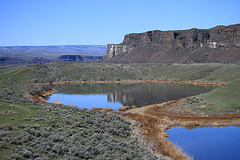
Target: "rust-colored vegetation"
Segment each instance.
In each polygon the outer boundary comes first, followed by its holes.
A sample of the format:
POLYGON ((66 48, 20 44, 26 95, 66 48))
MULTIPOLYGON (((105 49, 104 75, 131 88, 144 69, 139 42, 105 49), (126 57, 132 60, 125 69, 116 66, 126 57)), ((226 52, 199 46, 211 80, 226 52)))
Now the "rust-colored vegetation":
POLYGON ((124 106, 122 107, 121 107, 117 110, 120 111, 124 112, 130 109, 130 106, 124 106))
MULTIPOLYGON (((50 84, 56 85, 67 84, 108 84, 112 83, 119 84, 125 84, 142 83, 150 83, 167 84, 180 84, 197 85, 208 85, 221 86, 227 84, 224 82, 210 82, 192 81, 186 81, 168 80, 120 80, 118 81, 59 81, 53 82, 50 84)), ((37 83, 38 85, 45 84, 49 84, 51 83, 37 83)))
POLYGON ((101 109, 104 111, 110 112, 114 110, 110 107, 106 107, 106 108, 101 109))

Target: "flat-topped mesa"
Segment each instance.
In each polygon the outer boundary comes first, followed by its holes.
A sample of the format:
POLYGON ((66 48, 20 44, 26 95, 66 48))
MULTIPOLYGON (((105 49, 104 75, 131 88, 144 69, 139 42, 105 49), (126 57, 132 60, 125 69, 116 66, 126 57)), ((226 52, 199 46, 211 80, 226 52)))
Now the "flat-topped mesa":
POLYGON ((209 29, 198 29, 194 28, 189 30, 165 31, 155 30, 142 33, 134 33, 125 35, 124 41, 120 44, 108 44, 107 49, 107 56, 104 57, 103 61, 116 62, 124 62, 128 63, 137 62, 145 62, 152 63, 150 62, 171 63, 207 63, 212 62, 216 63, 221 62, 229 63, 240 62, 240 23, 235 25, 225 26, 219 26, 209 29))

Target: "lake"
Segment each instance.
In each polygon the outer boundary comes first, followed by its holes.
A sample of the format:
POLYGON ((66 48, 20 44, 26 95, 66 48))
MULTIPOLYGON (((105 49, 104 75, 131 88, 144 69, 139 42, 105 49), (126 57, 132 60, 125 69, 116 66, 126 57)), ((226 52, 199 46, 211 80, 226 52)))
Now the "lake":
POLYGON ((210 127, 191 129, 186 129, 182 127, 175 127, 168 130, 167 133, 169 135, 168 140, 169 140, 174 144, 182 149, 183 149, 184 153, 188 153, 186 154, 195 159, 193 160, 239 160, 240 158, 240 127, 231 126, 229 127, 219 127, 221 128, 214 127, 210 127))
POLYGON ((52 103, 56 100, 60 101, 63 104, 72 104, 77 106, 80 108, 85 108, 90 109, 93 107, 100 107, 104 108, 106 107, 110 107, 116 110, 120 107, 125 106, 136 106, 138 107, 153 104, 157 104, 172 100, 174 100, 185 97, 190 96, 196 95, 207 92, 217 87, 214 86, 202 86, 170 84, 85 84, 83 85, 60 85, 54 86, 58 91, 58 93, 54 94, 47 99, 48 102, 52 103))

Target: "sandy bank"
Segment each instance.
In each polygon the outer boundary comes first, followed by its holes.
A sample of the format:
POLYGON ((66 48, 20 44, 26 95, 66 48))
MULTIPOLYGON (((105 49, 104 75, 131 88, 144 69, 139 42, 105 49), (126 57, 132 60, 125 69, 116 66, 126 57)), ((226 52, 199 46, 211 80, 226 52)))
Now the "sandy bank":
POLYGON ((50 96, 58 92, 56 91, 58 90, 50 88, 49 90, 41 92, 40 94, 36 94, 31 98, 35 101, 37 101, 41 103, 49 104, 50 103, 45 100, 45 99, 50 96))
MULTIPOLYGON (((48 97, 58 92, 56 91, 58 90, 50 88, 49 90, 45 91, 44 91, 41 93, 37 95, 36 93, 32 98, 32 100, 37 101, 41 103, 48 104, 52 104, 46 101, 47 96, 48 97)), ((78 107, 76 106, 71 104, 65 105, 62 104, 58 104, 58 105, 70 107, 78 107)))

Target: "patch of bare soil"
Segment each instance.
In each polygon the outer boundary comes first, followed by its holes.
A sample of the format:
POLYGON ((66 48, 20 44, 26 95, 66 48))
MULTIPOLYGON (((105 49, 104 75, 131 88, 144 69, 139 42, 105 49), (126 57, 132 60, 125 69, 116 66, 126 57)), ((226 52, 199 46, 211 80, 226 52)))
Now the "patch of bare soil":
POLYGON ((180 160, 186 160, 191 158, 187 156, 169 141, 167 140, 168 134, 167 136, 166 131, 172 127, 177 126, 182 126, 186 128, 193 128, 201 126, 221 126, 240 125, 240 114, 213 115, 209 115, 205 114, 199 115, 194 114, 185 112, 183 113, 176 113, 172 111, 171 107, 175 106, 176 104, 180 103, 186 99, 186 98, 176 100, 167 102, 160 104, 150 105, 143 107, 129 110, 125 113, 120 113, 121 115, 141 123, 143 132, 149 142, 155 142, 156 148, 156 153, 160 153, 173 159, 180 160))

